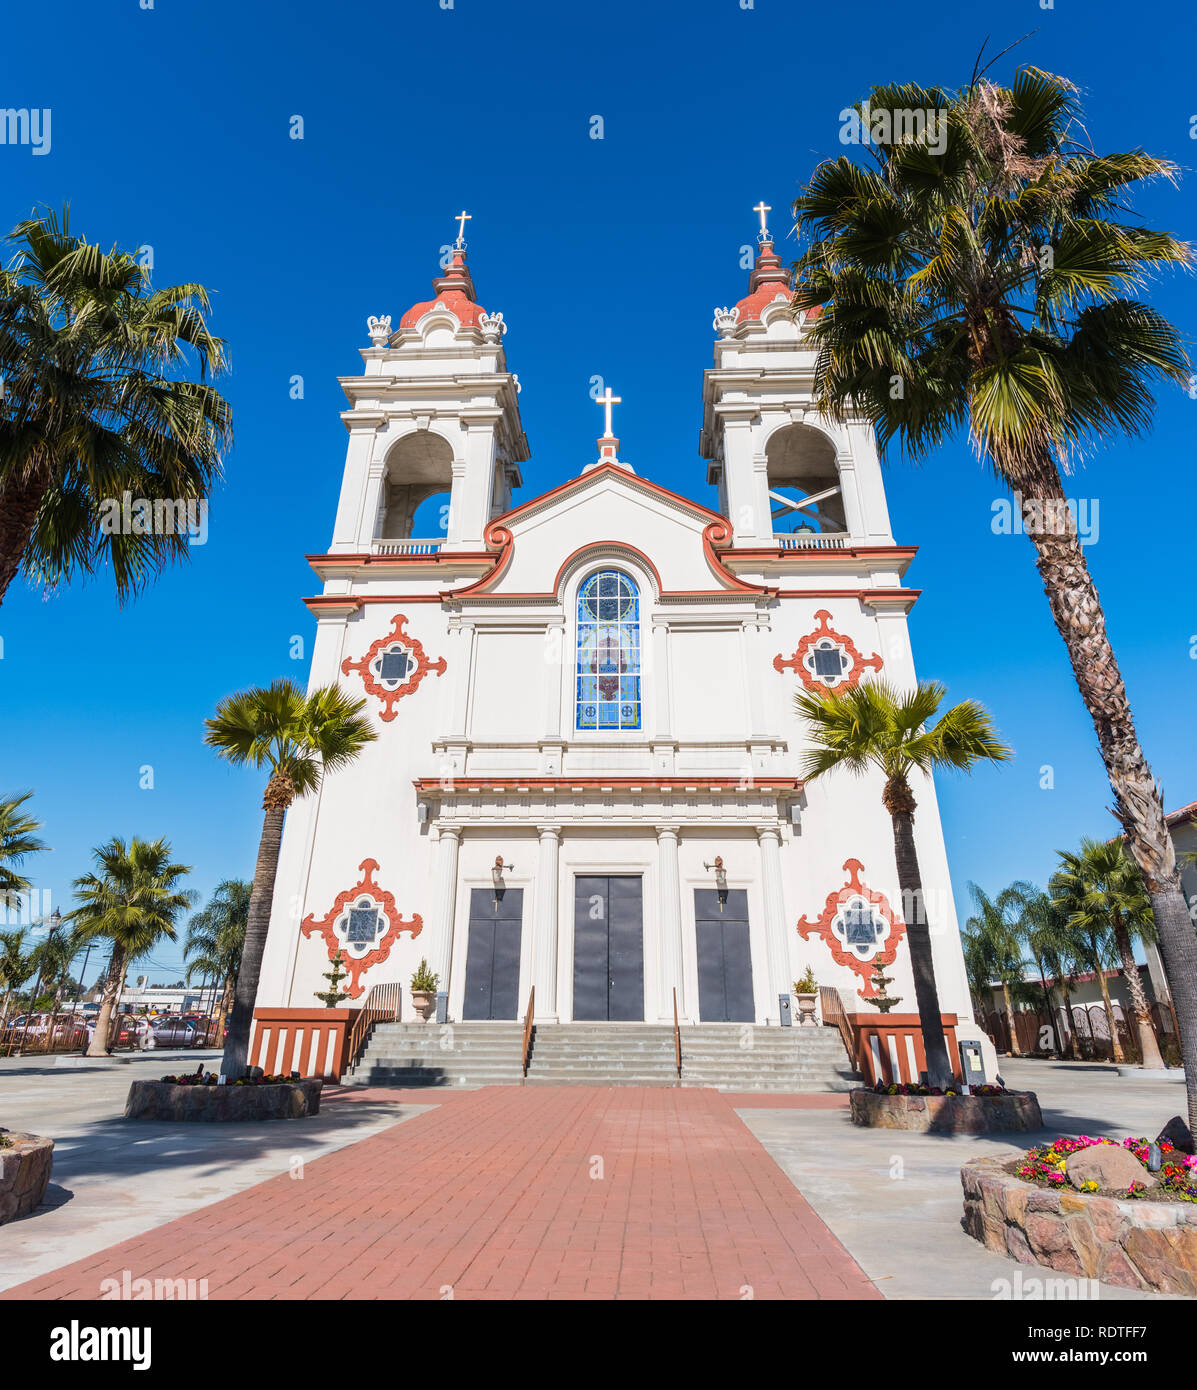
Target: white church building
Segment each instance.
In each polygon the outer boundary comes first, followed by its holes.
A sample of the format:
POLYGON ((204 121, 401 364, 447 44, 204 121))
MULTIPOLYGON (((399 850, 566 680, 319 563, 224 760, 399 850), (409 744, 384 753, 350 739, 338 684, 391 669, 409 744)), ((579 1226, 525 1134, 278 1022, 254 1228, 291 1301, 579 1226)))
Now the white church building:
MULTIPOLYGON (((917 550, 892 535, 878 453, 867 424, 832 425, 812 410, 813 351, 789 307, 789 280, 760 210, 759 251, 740 302, 715 311, 714 363, 703 373, 700 442, 718 511, 657 484, 650 459, 623 460, 612 415, 620 400, 605 388, 596 455, 586 441, 555 441, 563 476, 548 493, 520 501, 521 467, 530 456, 501 315, 479 304, 461 235, 431 297, 398 318, 371 319, 360 373, 343 378, 348 451, 328 553, 308 557, 324 589, 305 601, 318 620, 309 684, 337 683, 364 701, 379 738, 288 812, 258 1007, 309 1009, 338 949, 355 1006, 378 984, 402 984, 404 1018, 411 1018, 409 979, 423 957, 438 976, 448 1022, 522 1019, 534 985, 536 1023, 647 1022, 689 1023, 786 1023, 795 982, 808 967, 855 1011, 869 1013, 874 961, 892 962, 890 992, 915 1007, 890 826, 878 779, 833 774, 806 787, 798 776, 805 732, 792 707, 796 690, 845 687, 878 673, 900 684, 916 680, 907 617, 920 592, 906 583, 917 550), (433 537, 412 534, 420 504, 448 493, 445 529, 433 537)), ((972 1015, 934 786, 916 780, 916 832, 943 1010, 958 1015, 957 1038, 981 1038, 972 1015)))

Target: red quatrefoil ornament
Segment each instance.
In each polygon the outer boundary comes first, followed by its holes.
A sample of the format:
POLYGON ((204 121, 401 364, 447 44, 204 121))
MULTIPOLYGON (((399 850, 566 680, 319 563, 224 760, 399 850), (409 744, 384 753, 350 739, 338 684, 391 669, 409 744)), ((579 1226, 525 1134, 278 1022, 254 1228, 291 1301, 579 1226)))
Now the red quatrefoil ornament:
POLYGON ((884 662, 877 653, 866 659, 849 638, 833 630, 830 625, 831 612, 819 609, 815 615, 818 624, 815 630, 802 638, 792 656, 784 659, 780 653, 773 660, 774 667, 779 673, 791 667, 808 689, 828 693, 833 689, 849 689, 856 686, 865 670, 880 671, 884 662))
POLYGON ((441 676, 446 669, 446 659, 429 660, 419 639, 405 631, 406 615, 398 614, 392 619, 392 632, 375 640, 359 661, 343 660, 341 667, 343 675, 355 670, 361 675, 366 692, 380 699, 384 707, 379 718, 388 723, 396 717, 395 705, 401 698, 414 692, 428 672, 441 676))
POLYGON ((875 998, 878 991, 871 978, 874 965, 888 966, 894 962, 900 942, 905 933, 905 923, 893 910, 885 895, 868 887, 863 880, 863 866, 858 860, 850 859, 842 865, 848 876, 846 883, 827 897, 823 911, 817 921, 811 922, 804 915, 797 922, 797 932, 807 941, 812 934, 820 936, 827 944, 836 963, 849 968, 866 983, 857 992, 862 999, 875 998))
POLYGON ((359 978, 374 966, 386 960, 401 931, 410 931, 413 940, 422 930, 422 915, 416 914, 409 920, 402 919, 391 893, 380 888, 373 878, 380 865, 372 859, 367 859, 358 866, 363 876, 355 886, 340 893, 329 912, 319 921, 310 913, 300 925, 304 938, 318 932, 325 941, 330 962, 340 950, 348 976, 347 990, 350 997, 359 998, 365 990, 359 978))

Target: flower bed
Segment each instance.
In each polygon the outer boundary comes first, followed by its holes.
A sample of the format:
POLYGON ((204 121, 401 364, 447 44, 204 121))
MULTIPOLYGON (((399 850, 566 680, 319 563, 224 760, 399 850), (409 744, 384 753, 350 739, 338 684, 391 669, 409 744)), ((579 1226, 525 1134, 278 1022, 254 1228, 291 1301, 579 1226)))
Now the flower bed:
POLYGON ((889 1083, 866 1089, 855 1089, 850 1092, 851 1119, 856 1125, 917 1132, 944 1133, 982 1133, 1037 1130, 1042 1128, 1042 1117, 1035 1093, 1010 1091, 998 1086, 977 1087, 965 1096, 960 1089, 941 1089, 903 1083, 889 1083))
MULTIPOLYGON (((210 1071, 206 1073, 198 1072, 194 1074, 172 1075, 161 1078, 162 1083, 186 1086, 215 1086, 219 1084, 218 1074, 210 1071)), ((273 1075, 249 1076, 228 1084, 239 1086, 284 1085, 294 1084, 300 1078, 279 1074, 273 1075)))
POLYGON ((0 1224, 31 1213, 41 1204, 51 1174, 54 1142, 49 1138, 0 1129, 0 1224))
POLYGON ((175 1080, 135 1081, 130 1088, 125 1110, 125 1118, 171 1121, 251 1121, 300 1118, 318 1114, 323 1082, 318 1078, 295 1080, 272 1077, 247 1078, 244 1082, 221 1085, 196 1075, 175 1080))
POLYGON ((1166 1139, 1159 1140, 1160 1166, 1154 1176, 1148 1170, 1151 1142, 1144 1138, 1126 1138, 1120 1143, 1111 1139, 1080 1136, 1059 1138, 1050 1145, 1031 1148, 1012 1168, 1015 1176, 1044 1187, 1062 1187, 1068 1183, 1067 1162, 1072 1155, 1097 1146, 1120 1147, 1132 1154, 1144 1168, 1144 1179, 1131 1182, 1125 1189, 1109 1187, 1101 1188, 1092 1180, 1080 1183, 1078 1191, 1136 1199, 1149 1197, 1153 1200, 1171 1200, 1197 1203, 1197 1156, 1184 1154, 1166 1139), (1155 1184, 1148 1184, 1152 1175, 1155 1184))
MULTIPOLYGON (((1125 1191, 1091 1190, 1088 1183, 1077 1191, 1060 1161, 1104 1141, 1084 1137, 1035 1148, 1013 1162, 999 1158, 976 1159, 961 1167, 965 1231, 990 1249, 1028 1264, 1039 1264, 1067 1274, 1091 1277, 1116 1286, 1172 1294, 1197 1295, 1197 1201, 1178 1186, 1193 1187, 1194 1167, 1180 1160, 1169 1144, 1155 1187, 1146 1190, 1148 1170, 1143 1166, 1142 1189, 1132 1180, 1125 1191)), ((1120 1146, 1138 1158, 1147 1146, 1136 1138, 1120 1146)))

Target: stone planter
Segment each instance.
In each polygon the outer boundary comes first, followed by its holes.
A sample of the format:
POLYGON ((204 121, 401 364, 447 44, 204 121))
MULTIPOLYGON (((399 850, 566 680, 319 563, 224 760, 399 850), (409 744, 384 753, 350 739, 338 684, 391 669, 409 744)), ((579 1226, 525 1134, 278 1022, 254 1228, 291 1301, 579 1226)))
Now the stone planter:
POLYGON ((52 1170, 53 1141, 48 1138, 14 1131, 0 1130, 5 1139, 11 1141, 11 1146, 0 1147, 0 1224, 30 1214, 41 1204, 52 1170))
POLYGON ((800 993, 795 995, 799 1009, 799 1017, 797 1021, 800 1026, 817 1026, 816 1011, 817 994, 810 994, 800 993))
POLYGON ((413 1006, 420 1015, 425 1023, 430 1022, 435 1011, 436 995, 434 991, 412 991, 412 998, 413 1006))
POLYGON ((125 1118, 167 1121, 254 1121, 301 1118, 319 1113, 322 1079, 312 1078, 284 1084, 252 1085, 182 1085, 158 1081, 136 1081, 131 1084, 125 1110, 125 1118))
POLYGON ((919 1132, 980 1134, 984 1133, 1041 1130, 1043 1122, 1037 1096, 1031 1092, 1011 1092, 996 1096, 924 1096, 879 1094, 869 1089, 856 1089, 849 1092, 852 1122, 860 1126, 919 1132))
POLYGON ((1191 1203, 1117 1198, 1039 1187, 1003 1171, 1004 1159, 986 1158, 971 1161, 960 1168, 964 1199, 963 1228, 989 1249, 1028 1264, 1038 1264, 1066 1274, 1090 1277, 1118 1287, 1192 1296, 1197 1295, 1197 1206, 1191 1203))

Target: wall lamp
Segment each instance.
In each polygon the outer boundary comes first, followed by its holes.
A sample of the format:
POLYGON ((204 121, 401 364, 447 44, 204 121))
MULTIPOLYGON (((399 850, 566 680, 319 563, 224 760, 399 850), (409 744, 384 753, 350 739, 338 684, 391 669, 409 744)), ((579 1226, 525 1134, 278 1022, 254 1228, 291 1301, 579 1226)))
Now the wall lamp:
POLYGON ((727 880, 727 875, 722 856, 717 856, 712 863, 704 861, 704 869, 710 872, 713 868, 718 898, 721 911, 726 902, 728 893, 727 880))

